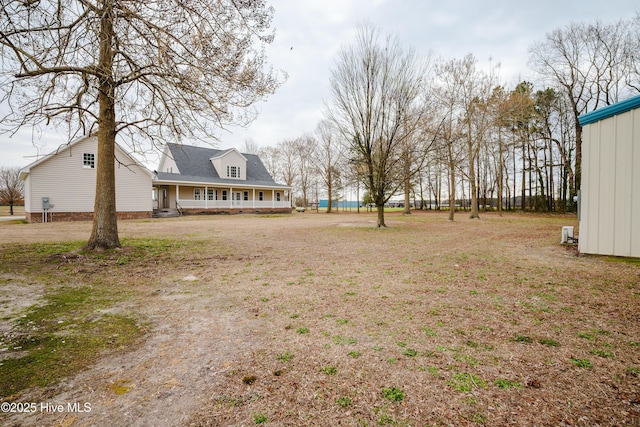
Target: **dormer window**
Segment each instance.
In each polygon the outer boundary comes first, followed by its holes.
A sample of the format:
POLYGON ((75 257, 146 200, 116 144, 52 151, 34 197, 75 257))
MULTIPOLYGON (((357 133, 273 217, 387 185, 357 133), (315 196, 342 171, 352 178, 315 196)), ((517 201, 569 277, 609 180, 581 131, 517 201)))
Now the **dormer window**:
POLYGON ((240 172, 240 167, 238 166, 227 166, 227 177, 230 178, 239 178, 241 177, 240 172))

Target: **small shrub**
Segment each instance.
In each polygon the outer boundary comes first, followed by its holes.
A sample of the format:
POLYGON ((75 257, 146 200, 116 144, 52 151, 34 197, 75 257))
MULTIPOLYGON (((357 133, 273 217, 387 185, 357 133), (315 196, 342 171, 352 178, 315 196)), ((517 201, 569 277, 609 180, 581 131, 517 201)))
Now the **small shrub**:
POLYGON ((529 344, 533 342, 533 340, 531 337, 527 336, 518 335, 512 339, 513 342, 517 342, 522 343, 529 344))
POLYGON ((400 389, 396 387, 387 387, 382 389, 382 391, 383 397, 389 400, 393 401, 400 402, 404 399, 405 395, 403 391, 400 389))
POLYGON ((308 328, 299 328, 295 331, 299 334, 305 334, 310 332, 310 329, 308 328))
POLYGON ((356 358, 360 357, 361 353, 357 351, 352 351, 347 354, 349 357, 356 358))

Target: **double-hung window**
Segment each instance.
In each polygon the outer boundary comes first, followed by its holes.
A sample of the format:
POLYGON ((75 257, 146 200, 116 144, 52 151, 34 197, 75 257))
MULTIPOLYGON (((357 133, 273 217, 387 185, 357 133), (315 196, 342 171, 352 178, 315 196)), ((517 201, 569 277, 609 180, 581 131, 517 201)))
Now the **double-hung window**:
POLYGON ((93 153, 83 153, 83 168, 92 169, 96 168, 95 167, 95 154, 93 153))
POLYGON ((240 178, 240 167, 238 166, 227 166, 227 177, 230 178, 240 178))

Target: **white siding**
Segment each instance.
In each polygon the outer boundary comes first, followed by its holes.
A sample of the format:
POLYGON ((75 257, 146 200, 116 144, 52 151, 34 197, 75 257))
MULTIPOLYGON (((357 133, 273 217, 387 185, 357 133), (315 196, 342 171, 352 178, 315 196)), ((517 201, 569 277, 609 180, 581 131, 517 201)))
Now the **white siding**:
POLYGON ((176 164, 175 160, 170 157, 170 152, 168 148, 165 149, 158 167, 158 172, 179 173, 180 172, 176 164))
MULTIPOLYGON (((94 207, 96 184, 96 169, 83 168, 83 153, 94 153, 97 161, 97 144, 96 137, 84 139, 61 151, 56 155, 32 167, 26 182, 28 187, 27 195, 29 201, 25 201, 25 211, 30 212, 42 212, 42 197, 49 197, 50 203, 54 205, 51 212, 92 212, 94 207)), ((118 211, 152 211, 151 188, 151 178, 148 172, 136 165, 129 166, 132 162, 123 151, 116 147, 116 157, 121 161, 115 163, 116 189, 116 206, 118 211)))
POLYGON ((579 248, 582 253, 640 257, 640 109, 635 109, 584 126, 583 143, 580 234, 579 239, 579 248))

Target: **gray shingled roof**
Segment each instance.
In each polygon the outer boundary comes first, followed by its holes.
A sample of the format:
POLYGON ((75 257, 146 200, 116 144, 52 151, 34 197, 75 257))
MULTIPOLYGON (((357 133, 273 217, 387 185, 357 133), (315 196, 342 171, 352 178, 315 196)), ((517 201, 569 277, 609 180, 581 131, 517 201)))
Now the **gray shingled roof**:
POLYGON ((278 187, 288 187, 284 185, 275 182, 265 167, 261 160, 257 155, 241 153, 247 159, 246 168, 246 181, 240 181, 236 179, 231 179, 221 178, 216 171, 210 159, 221 155, 230 150, 222 150, 178 144, 168 143, 167 145, 170 155, 174 160, 180 173, 157 172, 157 177, 158 181, 187 182, 207 183, 216 184, 232 184, 254 185, 278 187))

